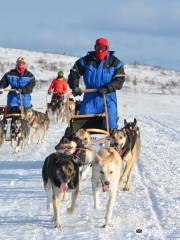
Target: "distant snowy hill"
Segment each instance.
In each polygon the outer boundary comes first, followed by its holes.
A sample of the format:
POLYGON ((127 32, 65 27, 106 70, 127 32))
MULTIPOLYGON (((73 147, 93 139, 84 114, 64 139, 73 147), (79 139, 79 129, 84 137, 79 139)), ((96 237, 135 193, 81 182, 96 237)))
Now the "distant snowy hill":
MULTIPOLYGON (((60 69, 64 70, 66 78, 68 75, 70 69, 74 63, 77 59, 77 57, 58 54, 54 54, 48 53, 31 51, 15 49, 4 48, 0 48, 0 78, 7 71, 15 66, 15 63, 18 56, 24 56, 28 64, 29 69, 34 73, 38 82, 37 87, 42 87, 43 85, 47 85, 47 80, 49 84, 49 82, 55 77, 58 70, 60 69)), ((130 91, 142 93, 147 93, 170 94, 180 94, 180 71, 169 70, 156 67, 143 65, 139 65, 135 63, 136 64, 130 65, 125 65, 126 78, 126 82, 124 86, 123 91, 130 91)))

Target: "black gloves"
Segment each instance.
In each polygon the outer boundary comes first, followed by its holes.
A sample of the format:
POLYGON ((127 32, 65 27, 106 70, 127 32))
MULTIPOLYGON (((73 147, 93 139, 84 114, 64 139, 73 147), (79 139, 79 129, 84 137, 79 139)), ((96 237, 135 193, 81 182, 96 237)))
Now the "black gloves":
POLYGON ((106 87, 102 87, 98 89, 97 92, 98 94, 102 96, 107 93, 108 93, 108 91, 106 87))
POLYGON ((51 95, 51 90, 48 90, 48 95, 51 95))
POLYGON ((72 92, 72 93, 74 97, 79 96, 83 95, 82 94, 81 89, 78 87, 76 87, 72 92))

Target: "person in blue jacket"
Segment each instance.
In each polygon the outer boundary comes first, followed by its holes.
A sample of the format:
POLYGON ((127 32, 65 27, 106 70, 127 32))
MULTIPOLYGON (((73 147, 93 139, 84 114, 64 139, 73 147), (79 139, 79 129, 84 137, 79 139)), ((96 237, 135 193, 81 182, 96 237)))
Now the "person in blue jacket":
POLYGON ((76 61, 73 67, 70 71, 68 78, 68 83, 71 89, 74 96, 82 95, 79 85, 79 80, 82 75, 86 89, 97 89, 97 92, 93 93, 85 93, 80 109, 80 114, 95 114, 104 112, 104 106, 103 95, 106 94, 109 120, 109 125, 110 129, 116 129, 118 120, 117 113, 117 105, 116 90, 121 89, 125 80, 124 65, 118 58, 114 56, 114 52, 109 50, 109 43, 107 39, 103 38, 96 39, 95 47, 95 51, 90 52, 85 56, 76 61))
POLYGON ((24 58, 23 57, 19 57, 16 62, 16 68, 11 70, 4 75, 0 82, 0 93, 3 93, 3 89, 9 86, 13 89, 18 90, 16 91, 9 91, 8 95, 7 96, 7 103, 9 111, 10 112, 19 112, 20 106, 20 93, 22 96, 22 104, 24 108, 24 109, 32 107, 31 106, 31 94, 35 85, 35 78, 33 74, 29 71, 27 69, 27 65, 24 58))

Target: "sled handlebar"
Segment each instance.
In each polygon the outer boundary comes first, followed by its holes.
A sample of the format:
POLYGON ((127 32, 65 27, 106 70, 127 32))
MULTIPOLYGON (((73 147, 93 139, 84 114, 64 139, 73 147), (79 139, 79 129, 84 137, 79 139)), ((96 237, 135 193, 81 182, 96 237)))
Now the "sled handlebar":
POLYGON ((4 91, 9 92, 17 92, 18 93, 19 92, 18 89, 10 89, 6 88, 5 90, 4 88, 4 91))
POLYGON ((53 91, 50 93, 55 94, 60 94, 63 95, 68 93, 61 91, 53 92, 53 91))
POLYGON ((81 89, 81 92, 84 93, 97 92, 97 89, 81 89))

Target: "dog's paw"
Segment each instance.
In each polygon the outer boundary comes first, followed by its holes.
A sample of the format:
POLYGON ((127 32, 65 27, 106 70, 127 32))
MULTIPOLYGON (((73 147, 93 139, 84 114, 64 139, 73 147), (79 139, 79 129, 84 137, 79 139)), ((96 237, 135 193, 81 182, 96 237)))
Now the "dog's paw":
POLYGON ((36 143, 41 144, 45 143, 44 142, 44 140, 40 140, 36 143))
POLYGON ((113 226, 113 225, 109 223, 110 224, 105 224, 101 227, 106 228, 112 228, 113 226))
POLYGON ((68 208, 67 209, 67 213, 69 214, 73 214, 74 212, 74 208, 70 208, 72 207, 68 208))
POLYGON ((123 191, 130 191, 130 187, 129 186, 125 186, 123 189, 123 191))
POLYGON ((56 222, 54 226, 54 227, 62 230, 64 227, 64 225, 59 223, 60 222, 56 222))

